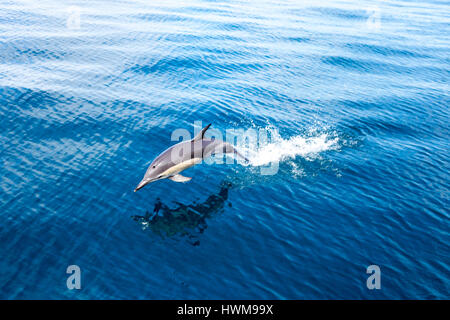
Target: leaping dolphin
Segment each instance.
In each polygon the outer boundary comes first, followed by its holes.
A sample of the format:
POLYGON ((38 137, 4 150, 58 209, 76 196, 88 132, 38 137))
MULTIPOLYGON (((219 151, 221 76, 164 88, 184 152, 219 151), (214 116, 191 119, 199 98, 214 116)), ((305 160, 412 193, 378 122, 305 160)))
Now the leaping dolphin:
POLYGON ((189 168, 199 163, 204 159, 214 154, 227 153, 232 153, 248 161, 245 157, 240 154, 231 144, 217 139, 208 139, 203 137, 205 133, 212 124, 209 124, 191 140, 187 141, 181 142, 169 148, 155 158, 147 170, 142 180, 135 189, 134 193, 148 184, 155 181, 167 178, 176 182, 186 182, 191 180, 191 177, 182 176, 180 172, 189 168))

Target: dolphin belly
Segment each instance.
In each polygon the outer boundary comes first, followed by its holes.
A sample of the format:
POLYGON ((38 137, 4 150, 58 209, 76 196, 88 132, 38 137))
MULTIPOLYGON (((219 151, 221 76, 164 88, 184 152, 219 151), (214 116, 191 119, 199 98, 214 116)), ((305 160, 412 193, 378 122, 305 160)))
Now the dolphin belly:
POLYGON ((201 162, 202 160, 202 158, 192 158, 172 166, 164 172, 163 171, 162 176, 168 177, 179 173, 180 172, 189 168, 201 162))

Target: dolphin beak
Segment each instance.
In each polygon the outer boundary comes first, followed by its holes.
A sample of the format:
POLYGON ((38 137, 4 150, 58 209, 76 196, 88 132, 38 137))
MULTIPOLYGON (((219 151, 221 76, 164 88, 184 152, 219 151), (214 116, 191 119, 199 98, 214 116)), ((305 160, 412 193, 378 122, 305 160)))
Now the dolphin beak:
POLYGON ((143 180, 142 180, 134 190, 134 192, 138 191, 139 190, 148 184, 157 180, 159 180, 159 178, 153 178, 155 179, 143 180))
POLYGON ((152 181, 150 180, 143 180, 143 182, 142 180, 134 190, 134 192, 138 191, 139 190, 152 181))

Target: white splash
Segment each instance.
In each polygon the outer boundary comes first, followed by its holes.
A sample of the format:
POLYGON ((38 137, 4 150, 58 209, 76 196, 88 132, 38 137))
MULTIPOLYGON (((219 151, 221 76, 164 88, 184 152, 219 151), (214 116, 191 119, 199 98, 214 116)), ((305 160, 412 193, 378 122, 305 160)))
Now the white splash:
POLYGON ((271 130, 271 138, 269 142, 252 146, 245 148, 246 154, 249 159, 250 165, 255 166, 263 166, 272 163, 279 162, 301 156, 308 160, 314 160, 321 152, 338 149, 338 137, 331 137, 325 133, 320 134, 316 136, 304 136, 298 135, 284 140, 276 131, 271 130))

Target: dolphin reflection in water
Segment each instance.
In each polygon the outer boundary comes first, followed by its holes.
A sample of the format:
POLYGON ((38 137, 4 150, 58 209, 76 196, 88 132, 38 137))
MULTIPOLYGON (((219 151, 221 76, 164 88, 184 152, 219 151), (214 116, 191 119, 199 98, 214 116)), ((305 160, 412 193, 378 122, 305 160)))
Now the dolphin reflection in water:
POLYGON ((195 203, 187 205, 176 202, 176 208, 171 208, 164 204, 158 199, 151 214, 147 211, 145 216, 136 215, 131 217, 136 221, 142 224, 144 228, 148 228, 153 232, 161 236, 173 237, 177 236, 188 237, 190 243, 195 246, 199 245, 200 243, 196 235, 202 233, 207 227, 206 219, 222 211, 228 198, 228 192, 232 185, 230 182, 222 182, 221 187, 218 193, 210 195, 203 203, 195 203))

